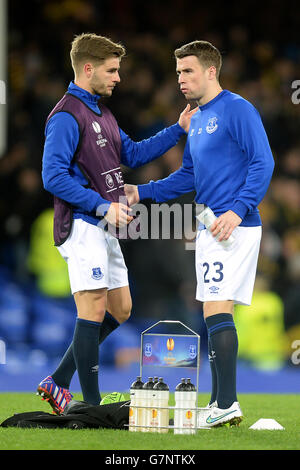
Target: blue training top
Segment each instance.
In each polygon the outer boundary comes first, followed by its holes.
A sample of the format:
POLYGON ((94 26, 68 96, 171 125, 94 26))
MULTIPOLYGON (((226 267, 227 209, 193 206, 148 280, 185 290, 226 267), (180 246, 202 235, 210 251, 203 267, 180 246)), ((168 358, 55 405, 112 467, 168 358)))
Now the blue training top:
POLYGON ((163 202, 188 192, 196 191, 196 202, 208 205, 218 216, 231 209, 242 218, 241 226, 254 226, 261 225, 261 219, 257 207, 263 198, 268 188, 274 168, 274 161, 266 133, 259 114, 253 105, 240 96, 227 90, 223 90, 213 100, 200 107, 192 118, 189 132, 184 152, 182 166, 175 172, 164 179, 138 186, 140 199, 151 198, 157 202, 163 202))
MULTIPOLYGON (((96 215, 97 206, 104 204, 107 209, 111 201, 106 200, 99 194, 85 187, 88 182, 73 159, 80 137, 80 131, 76 119, 69 113, 62 111, 53 115, 46 124, 45 131, 45 142, 43 155, 42 178, 45 189, 59 198, 68 202, 73 206, 73 218, 81 218, 89 223, 97 225, 100 219, 96 215)), ((120 163, 131 168, 136 168, 149 162, 165 153, 179 141, 180 137, 187 132, 177 123, 162 130, 154 136, 136 143, 120 128, 121 146, 120 163)), ((100 96, 92 94, 71 82, 68 88, 68 92, 83 101, 91 110, 99 114, 100 110, 98 104, 100 96)))

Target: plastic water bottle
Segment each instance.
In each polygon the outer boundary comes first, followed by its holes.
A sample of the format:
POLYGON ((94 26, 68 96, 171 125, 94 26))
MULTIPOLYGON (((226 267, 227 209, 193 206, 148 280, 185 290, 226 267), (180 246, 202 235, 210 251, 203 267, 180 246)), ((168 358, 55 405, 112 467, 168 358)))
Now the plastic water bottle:
POLYGON ((185 400, 186 391, 186 387, 185 378, 182 378, 180 383, 176 386, 175 391, 175 398, 174 421, 174 434, 183 434, 183 423, 185 411, 185 408, 184 410, 186 399, 185 400))
MULTIPOLYGON (((211 227, 213 223, 217 218, 212 210, 207 206, 203 209, 204 210, 199 211, 200 205, 196 205, 196 217, 210 232, 210 227, 211 227)), ((219 243, 225 248, 229 248, 233 243, 235 239, 233 235, 229 235, 231 236, 226 240, 221 240, 223 241, 219 242, 218 239, 220 235, 219 233, 215 238, 218 242, 219 243)))
POLYGON ((169 388, 167 384, 163 382, 163 378, 160 376, 158 383, 155 384, 153 388, 153 401, 152 403, 153 407, 152 409, 151 424, 154 428, 153 429, 154 432, 163 433, 168 433, 169 419, 169 388))
POLYGON ((132 384, 130 388, 130 397, 129 420, 129 431, 137 432, 141 429, 135 426, 142 425, 142 408, 138 408, 142 405, 142 391, 144 383, 142 381, 140 375, 132 384))
MULTIPOLYGON (((142 405, 147 407, 151 407, 152 405, 152 401, 154 382, 152 377, 149 377, 147 382, 144 384, 143 389, 143 401, 142 405)), ((146 427, 141 428, 142 433, 143 432, 149 432, 152 430, 150 429, 151 423, 151 412, 152 412, 151 408, 143 408, 142 415, 142 419, 143 425, 146 427)))
POLYGON ((197 394, 195 386, 191 383, 191 379, 181 379, 181 383, 178 384, 175 390, 175 401, 174 424, 174 434, 194 434, 196 427, 196 415, 197 417, 196 408, 197 394))
MULTIPOLYGON (((160 377, 156 376, 154 378, 154 385, 158 383, 159 382, 159 378, 160 377)), ((151 406, 153 406, 153 391, 152 389, 151 402, 151 406)), ((151 425, 152 410, 151 409, 149 414, 150 416, 150 423, 151 425)), ((153 429, 151 426, 150 428, 150 432, 156 432, 156 429, 153 429)), ((153 387, 154 389, 154 386, 153 387)))
POLYGON ((186 406, 184 418, 183 420, 184 434, 195 434, 197 417, 196 407, 197 405, 197 393, 195 385, 191 383, 191 379, 189 377, 186 381, 186 406))

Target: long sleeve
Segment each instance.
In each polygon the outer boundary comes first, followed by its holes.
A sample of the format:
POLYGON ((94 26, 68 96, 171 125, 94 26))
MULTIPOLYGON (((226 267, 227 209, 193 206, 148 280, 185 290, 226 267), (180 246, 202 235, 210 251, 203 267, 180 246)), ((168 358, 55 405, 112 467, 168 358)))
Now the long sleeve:
POLYGON ((241 149, 248 156, 248 171, 246 179, 234 201, 231 209, 243 219, 246 213, 256 208, 263 198, 268 188, 272 175, 274 167, 274 160, 265 130, 258 112, 250 103, 244 100, 237 100, 231 103, 229 126, 229 131, 232 137, 238 144, 241 149))
POLYGON ((98 193, 91 189, 85 187, 75 178, 71 174, 71 163, 79 141, 79 130, 77 122, 73 116, 66 112, 59 112, 52 117, 47 124, 45 132, 46 136, 43 155, 42 174, 43 183, 45 189, 54 195, 76 207, 84 211, 90 212, 95 211, 98 206, 104 204, 107 206, 110 202, 102 198, 98 193))
POLYGON ((122 144, 121 157, 121 163, 131 168, 137 168, 161 156, 171 148, 176 145, 182 135, 186 135, 184 129, 177 123, 159 132, 154 136, 136 143, 120 128, 120 132, 122 144))
POLYGON ((147 184, 142 185, 138 185, 140 200, 150 198, 157 202, 163 202, 177 197, 183 194, 191 192, 195 190, 193 162, 189 150, 189 146, 187 142, 184 150, 182 166, 176 171, 172 173, 167 177, 161 180, 151 181, 147 184))

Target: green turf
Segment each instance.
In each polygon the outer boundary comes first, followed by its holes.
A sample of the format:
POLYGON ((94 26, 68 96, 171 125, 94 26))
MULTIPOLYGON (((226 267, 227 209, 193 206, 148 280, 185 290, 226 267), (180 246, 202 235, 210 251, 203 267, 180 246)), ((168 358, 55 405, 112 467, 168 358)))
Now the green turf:
MULTIPOLYGON (((196 435, 183 436, 175 435, 171 432, 164 434, 147 433, 112 430, 100 430, 34 429, 0 428, 0 450, 7 450, 166 450, 200 450, 204 449, 235 450, 300 450, 300 395, 240 394, 239 399, 245 418, 239 427, 229 428, 217 428, 210 430, 198 430, 196 435), (259 431, 249 430, 249 426, 260 418, 273 418, 285 427, 285 431, 259 431)), ((49 405, 33 394, 23 393, 0 393, 0 422, 16 413, 30 411, 40 411, 51 412, 49 405)), ((201 407, 207 403, 208 395, 200 394, 200 401, 201 407)), ((82 399, 79 395, 75 395, 74 399, 82 399)))

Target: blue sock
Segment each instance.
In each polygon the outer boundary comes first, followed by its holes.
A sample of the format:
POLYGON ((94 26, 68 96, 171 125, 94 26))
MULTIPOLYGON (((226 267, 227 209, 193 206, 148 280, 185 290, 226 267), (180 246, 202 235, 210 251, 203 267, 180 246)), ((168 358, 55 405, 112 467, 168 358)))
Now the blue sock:
MULTIPOLYGON (((51 375, 55 383, 61 387, 70 388, 70 384, 73 376, 76 370, 76 366, 73 353, 73 341, 68 348, 59 364, 56 369, 54 373, 51 375)), ((101 344, 109 334, 113 332, 120 324, 110 313, 106 312, 105 316, 101 325, 99 337, 99 344, 101 344)))
MULTIPOLYGON (((73 342, 72 342, 63 357, 55 371, 52 375, 52 377, 56 384, 60 386, 69 389, 72 378, 76 370, 76 366, 73 353, 73 342)), ((99 344, 101 344, 107 336, 119 326, 120 326, 119 322, 112 317, 107 311, 101 325, 99 337, 99 344)))
POLYGON ((72 378, 76 370, 76 365, 74 360, 73 349, 73 341, 68 348, 59 364, 56 369, 51 375, 55 383, 61 387, 69 389, 72 378))
POLYGON ((217 393, 216 398, 218 403, 218 407, 224 409, 229 408, 233 402, 237 401, 236 388, 236 367, 238 347, 238 340, 235 326, 232 314, 222 313, 210 316, 206 318, 206 323, 208 331, 208 337, 212 354, 214 358, 214 362, 216 370, 217 382, 217 393))
POLYGON ((217 389, 218 391, 217 384, 217 375, 215 362, 214 351, 212 351, 211 344, 210 340, 208 338, 208 356, 210 365, 212 382, 212 386, 211 395, 210 399, 209 404, 211 404, 216 401, 217 397, 217 389))
POLYGON ((81 387, 84 401, 93 405, 98 405, 101 399, 98 380, 99 360, 99 338, 101 323, 78 318, 77 317, 73 340, 73 353, 81 387))
POLYGON ((120 326, 120 323, 108 312, 106 312, 102 323, 100 333, 99 340, 99 344, 101 344, 108 335, 113 331, 120 326))

